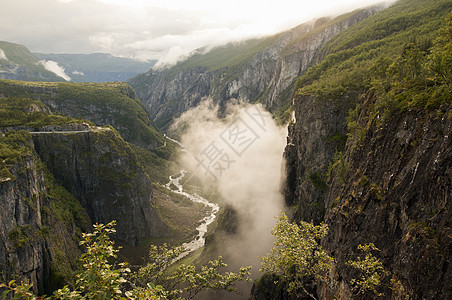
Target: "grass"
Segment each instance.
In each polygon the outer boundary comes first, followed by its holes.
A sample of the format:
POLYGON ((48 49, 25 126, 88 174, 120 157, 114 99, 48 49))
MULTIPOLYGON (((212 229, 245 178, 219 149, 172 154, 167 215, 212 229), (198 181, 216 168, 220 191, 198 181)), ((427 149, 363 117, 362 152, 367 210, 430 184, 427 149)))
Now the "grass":
POLYGON ((0 127, 29 127, 35 130, 47 125, 58 125, 74 123, 81 123, 86 122, 85 120, 77 119, 65 116, 50 114, 45 105, 40 101, 24 97, 17 97, 13 96, 13 97, 0 98, 0 127))

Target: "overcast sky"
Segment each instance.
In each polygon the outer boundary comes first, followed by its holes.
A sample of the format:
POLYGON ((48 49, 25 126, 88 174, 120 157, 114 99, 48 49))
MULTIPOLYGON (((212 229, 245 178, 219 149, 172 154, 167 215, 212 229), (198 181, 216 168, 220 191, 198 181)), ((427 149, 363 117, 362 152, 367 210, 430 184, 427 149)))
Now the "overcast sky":
POLYGON ((144 59, 149 58, 159 59, 163 62, 170 62, 177 58, 205 45, 215 45, 244 38, 270 34, 288 29, 316 17, 341 13, 385 1, 383 0, 252 0, 78 0, 0 0, 0 40, 23 44, 33 52, 54 53, 82 53, 105 52, 120 56, 132 57, 144 59))

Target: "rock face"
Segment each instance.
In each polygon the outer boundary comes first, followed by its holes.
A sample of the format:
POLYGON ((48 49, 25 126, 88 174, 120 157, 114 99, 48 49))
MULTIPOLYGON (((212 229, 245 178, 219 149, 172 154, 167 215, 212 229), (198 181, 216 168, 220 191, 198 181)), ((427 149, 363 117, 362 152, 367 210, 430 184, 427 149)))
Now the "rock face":
MULTIPOLYGON (((372 127, 367 132, 364 143, 349 146, 345 154, 347 161, 347 183, 334 182, 325 199, 326 212, 325 220, 330 227, 330 232, 323 244, 337 257, 338 271, 346 282, 352 277, 350 271, 343 264, 353 257, 353 250, 361 243, 373 242, 381 251, 380 255, 385 266, 393 278, 400 280, 403 293, 399 295, 386 287, 385 294, 397 296, 408 295, 414 299, 446 299, 451 298, 452 267, 449 260, 452 254, 452 142, 452 125, 450 121, 451 106, 445 105, 440 109, 430 113, 419 111, 408 112, 394 118, 380 128, 372 127)), ((331 294, 324 292, 329 296, 337 295, 337 290, 331 294)))
POLYGON ((49 273, 49 266, 44 266, 44 256, 48 255, 45 250, 45 242, 39 234, 42 225, 42 220, 40 210, 46 196, 46 190, 43 173, 36 168, 36 163, 31 156, 22 165, 15 169, 12 173, 16 178, 15 180, 10 180, 0 183, 0 269, 2 279, 9 274, 16 274, 22 279, 27 276, 35 285, 35 288, 40 288, 42 292, 45 275, 49 273), (20 169, 26 169, 25 173, 20 174, 20 169), (25 238, 29 238, 29 242, 25 242, 25 238))
POLYGON ((117 233, 115 237, 129 244, 134 245, 146 238, 153 236, 161 236, 167 234, 168 230, 152 206, 152 191, 150 179, 138 164, 135 156, 128 145, 112 130, 61 134, 57 133, 49 134, 34 134, 33 139, 36 151, 60 184, 66 188, 81 204, 87 211, 92 222, 106 223, 113 220, 117 221, 117 233))
MULTIPOLYGON (((153 197, 150 179, 142 169, 129 145, 120 137, 118 132, 112 129, 92 129, 85 124, 67 124, 63 126, 46 126, 42 132, 23 132, 23 136, 17 141, 19 145, 26 142, 27 146, 24 158, 13 165, 9 165, 9 176, 0 178, 0 281, 4 282, 15 278, 32 282, 36 293, 50 293, 69 279, 72 271, 76 269, 81 251, 77 245, 82 233, 90 230, 90 224, 97 222, 106 223, 116 219, 116 234, 112 237, 133 246, 149 237, 166 235, 170 232, 153 205, 153 197), (69 129, 84 129, 81 131, 65 131, 69 129)), ((15 133, 11 130, 7 134, 15 133)))
MULTIPOLYGON (((310 97, 295 98, 295 123, 290 126, 288 142, 285 152, 287 163, 286 203, 298 206, 294 220, 326 222, 331 230, 322 245, 338 260, 328 284, 321 284, 318 293, 321 299, 352 298, 352 293, 348 285, 355 274, 345 263, 359 255, 357 248, 358 244, 373 243, 382 251, 378 254, 388 272, 384 284, 386 298, 408 296, 413 299, 444 299, 452 297, 450 286, 452 270, 448 259, 452 254, 451 206, 452 202, 452 172, 451 109, 449 105, 443 105, 440 109, 430 112, 416 110, 397 115, 380 125, 373 124, 362 138, 349 138, 343 156, 334 158, 339 146, 331 137, 346 133, 345 113, 348 109, 346 104, 339 105, 310 97), (316 177, 316 174, 325 174, 331 162, 337 162, 330 182, 324 182, 325 177, 316 177), (399 291, 389 289, 391 278, 400 281, 399 291)), ((360 126, 365 126, 367 113, 368 98, 361 106, 360 126)))
MULTIPOLYGON (((344 18, 332 20, 321 19, 316 22, 301 25, 284 33, 262 40, 259 45, 264 48, 258 51, 245 61, 239 64, 230 63, 226 66, 211 68, 205 66, 201 63, 192 67, 179 69, 179 65, 166 70, 152 70, 128 81, 136 91, 138 96, 150 111, 153 122, 160 128, 166 128, 176 116, 196 105, 205 97, 211 97, 217 103, 223 105, 232 98, 251 102, 260 101, 269 109, 274 111, 288 103, 293 90, 293 85, 297 77, 322 56, 319 50, 332 36, 365 18, 377 12, 380 8, 376 7, 355 12, 344 18)), ((242 52, 255 51, 252 47, 244 46, 242 52)), ((214 49, 210 54, 219 51, 214 49)))
MULTIPOLYGON (((4 282, 13 279, 27 281, 33 284, 34 293, 48 293, 65 282, 66 276, 77 267, 77 259, 81 253, 77 241, 80 237, 81 232, 90 230, 88 217, 76 200, 67 193, 62 192, 53 182, 49 174, 43 169, 41 161, 37 155, 31 151, 26 155, 14 166, 10 168, 11 177, 3 178, 0 184, 0 280, 4 282)), ((27 148, 32 150, 33 144, 30 134, 21 139, 28 144, 27 148)))
POLYGON ((326 171, 336 152, 342 150, 346 139, 347 127, 345 118, 351 103, 343 102, 332 102, 321 100, 311 96, 295 97, 294 112, 296 121, 289 126, 288 142, 284 154, 286 165, 287 175, 284 193, 287 205, 297 205, 296 218, 303 216, 304 219, 318 223, 323 219, 324 209, 323 199, 326 187, 321 176, 326 171))

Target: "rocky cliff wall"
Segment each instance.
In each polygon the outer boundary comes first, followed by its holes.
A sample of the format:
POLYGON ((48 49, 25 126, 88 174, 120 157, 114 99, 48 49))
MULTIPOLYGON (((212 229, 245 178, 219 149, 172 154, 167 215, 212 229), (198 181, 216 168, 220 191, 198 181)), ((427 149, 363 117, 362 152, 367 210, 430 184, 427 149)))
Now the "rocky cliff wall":
POLYGON ((286 163, 287 176, 284 191, 286 204, 296 206, 295 218, 301 218, 318 223, 324 218, 324 199, 326 188, 324 177, 330 163, 336 153, 344 148, 347 132, 346 115, 353 101, 344 101, 330 102, 311 96, 299 96, 294 99, 294 114, 296 121, 289 125, 289 133, 284 155, 286 163))
MULTIPOLYGON (((446 299, 451 298, 452 267, 449 260, 452 254, 452 136, 451 107, 444 104, 440 109, 430 112, 416 110, 393 117, 381 126, 374 124, 367 130, 365 138, 359 142, 350 141, 345 155, 347 183, 335 179, 327 193, 325 203, 326 211, 324 219, 331 229, 323 245, 337 258, 337 272, 343 281, 349 283, 353 273, 344 263, 357 255, 357 245, 372 242, 382 251, 378 254, 389 273, 386 277, 384 291, 387 297, 402 298, 408 295, 412 299, 446 299), (398 290, 392 290, 388 287, 392 278, 401 282, 398 290)), ((333 298, 344 291, 334 288, 332 294, 326 292, 327 298, 333 298)))
POLYGON ((138 96, 151 112, 151 118, 158 127, 165 128, 169 125, 174 117, 195 106, 205 97, 212 97, 214 101, 223 105, 232 98, 251 102, 260 101, 269 109, 273 111, 287 104, 291 96, 294 83, 297 77, 321 57, 320 49, 332 36, 365 18, 377 12, 380 8, 375 7, 355 12, 341 19, 330 21, 320 20, 316 23, 303 24, 291 30, 274 37, 271 44, 254 55, 244 63, 211 70, 209 68, 200 66, 177 72, 177 66, 166 70, 152 70, 128 81, 136 91, 138 96))
POLYGON ((10 130, 0 136, 3 139, 8 139, 9 144, 2 143, 2 156, 7 155, 1 166, 0 187, 0 281, 5 282, 14 279, 32 282, 35 293, 50 293, 55 289, 73 280, 73 271, 79 267, 78 259, 81 253, 78 243, 82 233, 91 230, 91 223, 117 221, 117 233, 112 237, 133 246, 152 236, 160 236, 169 234, 169 230, 154 207, 151 183, 129 146, 114 129, 93 129, 85 124, 67 124, 60 126, 47 126, 40 132, 16 131, 10 130), (77 131, 67 131, 70 129, 80 129, 77 131), (15 136, 17 140, 12 140, 11 136, 15 136))
POLYGON ((36 168, 36 162, 31 155, 20 165, 11 172, 15 179, 4 180, 0 185, 0 271, 3 279, 11 274, 16 274, 21 280, 28 279, 35 284, 35 288, 42 288, 45 277, 49 272, 49 266, 44 266, 44 256, 49 255, 45 251, 45 243, 40 232, 42 226, 41 209, 41 205, 46 195, 46 190, 43 173, 36 168))
POLYGON ((370 95, 361 106, 358 122, 359 132, 350 136, 343 154, 334 156, 342 147, 335 138, 346 133, 346 103, 340 105, 311 97, 300 97, 295 100, 295 123, 290 126, 288 142, 285 153, 287 164, 286 203, 296 206, 295 220, 326 222, 331 230, 322 244, 337 260, 328 283, 322 284, 318 292, 321 299, 354 298, 349 282, 358 273, 344 263, 359 256, 357 244, 373 243, 381 250, 378 254, 388 272, 383 283, 384 298, 403 299, 407 296, 413 299, 445 299, 451 297, 451 266, 449 261, 452 247, 451 215, 452 195, 451 108, 447 104, 434 111, 414 110, 395 115, 382 121, 378 115, 369 121, 367 109, 373 100, 370 95), (390 279, 401 282, 395 291, 390 279))
POLYGON ((23 133, 20 138, 20 143, 26 142, 24 154, 16 163, 9 168, 9 177, 1 178, 0 185, 0 281, 7 282, 13 279, 32 283, 34 292, 48 293, 68 280, 72 273, 77 267, 77 259, 81 253, 77 242, 81 236, 81 232, 90 230, 90 222, 86 213, 77 201, 61 187, 55 184, 51 175, 46 170, 38 156, 33 151, 33 143, 30 135, 23 133))
POLYGON ((141 241, 152 236, 161 236, 168 233, 168 229, 154 208, 151 181, 137 161, 135 155, 127 144, 121 139, 115 130, 90 130, 86 132, 66 133, 33 134, 33 139, 36 151, 59 183, 63 186, 78 200, 88 213, 92 222, 106 223, 113 220, 117 221, 117 232, 115 238, 132 245, 137 245, 141 241))

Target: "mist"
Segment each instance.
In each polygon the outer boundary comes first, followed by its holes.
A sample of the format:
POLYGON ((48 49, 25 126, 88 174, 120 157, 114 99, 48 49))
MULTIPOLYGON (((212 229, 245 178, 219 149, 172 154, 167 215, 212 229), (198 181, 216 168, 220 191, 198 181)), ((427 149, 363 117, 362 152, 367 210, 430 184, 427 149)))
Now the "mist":
POLYGON ((1 48, 0 51, 0 59, 8 60, 5 53, 1 48))
POLYGON ((384 0, 345 0, 341 1, 323 0, 316 1, 300 0, 285 0, 276 2, 246 1, 235 0, 229 1, 220 1, 192 0, 188 1, 130 0, 2 0, 2 8, 0 12, 0 39, 24 45, 33 52, 48 53, 88 53, 107 52, 116 56, 134 58, 143 60, 154 59, 159 60, 158 66, 174 64, 195 50, 207 46, 217 46, 246 39, 266 36, 287 30, 304 22, 320 17, 344 13, 357 8, 375 4, 384 0))
POLYGON ((64 68, 58 65, 58 63, 50 60, 48 61, 43 60, 39 62, 44 66, 44 68, 47 70, 53 73, 67 81, 71 81, 71 77, 66 74, 64 68))
POLYGON ((273 243, 273 237, 270 233, 276 222, 275 218, 284 207, 282 195, 280 189, 282 180, 283 152, 286 143, 287 129, 276 125, 270 113, 264 110, 261 104, 252 105, 236 103, 228 106, 225 112, 221 113, 223 117, 219 119, 219 108, 210 100, 206 100, 197 107, 186 112, 175 122, 173 128, 187 127, 181 138, 181 143, 187 148, 187 154, 182 154, 180 158, 182 165, 186 166, 197 178, 201 178, 204 187, 212 186, 218 191, 225 203, 231 206, 237 211, 238 219, 238 233, 224 236, 218 246, 218 240, 216 247, 221 250, 221 254, 227 259, 227 263, 235 268, 247 265, 253 265, 253 277, 257 278, 260 265, 258 257, 266 254, 270 249, 273 243))

